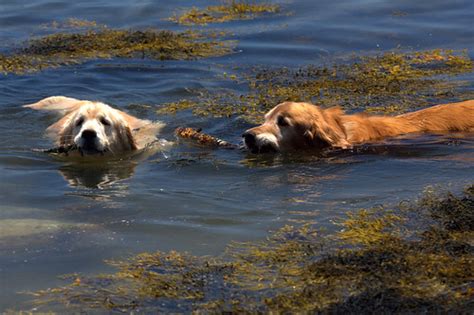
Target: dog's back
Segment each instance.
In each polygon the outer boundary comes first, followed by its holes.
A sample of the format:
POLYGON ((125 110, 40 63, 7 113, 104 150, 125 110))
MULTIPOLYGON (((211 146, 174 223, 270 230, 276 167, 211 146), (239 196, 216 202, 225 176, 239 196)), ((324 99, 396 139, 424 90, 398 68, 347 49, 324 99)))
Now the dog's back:
POLYGON ((346 115, 342 116, 342 121, 349 143, 354 144, 381 139, 385 137, 391 137, 404 134, 426 132, 447 132, 451 131, 470 132, 474 132, 474 100, 462 102, 438 105, 432 107, 417 111, 396 116, 370 116, 366 114, 346 115))
POLYGON ((474 100, 470 100, 468 101, 439 105, 418 111, 397 116, 399 118, 412 124, 417 128, 419 132, 454 131, 469 132, 474 132, 474 100))

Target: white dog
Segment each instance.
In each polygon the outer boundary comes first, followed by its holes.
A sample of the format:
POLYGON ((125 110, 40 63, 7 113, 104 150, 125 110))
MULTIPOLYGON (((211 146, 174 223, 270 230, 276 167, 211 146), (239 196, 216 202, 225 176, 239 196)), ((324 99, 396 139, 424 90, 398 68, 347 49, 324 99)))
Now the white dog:
POLYGON ((48 127, 47 134, 54 139, 56 145, 60 147, 76 146, 81 155, 114 154, 139 150, 156 139, 156 135, 163 126, 162 124, 136 118, 101 102, 86 101, 62 96, 52 96, 44 99, 36 103, 23 106, 33 109, 51 111, 59 113, 63 116, 60 120, 48 127))

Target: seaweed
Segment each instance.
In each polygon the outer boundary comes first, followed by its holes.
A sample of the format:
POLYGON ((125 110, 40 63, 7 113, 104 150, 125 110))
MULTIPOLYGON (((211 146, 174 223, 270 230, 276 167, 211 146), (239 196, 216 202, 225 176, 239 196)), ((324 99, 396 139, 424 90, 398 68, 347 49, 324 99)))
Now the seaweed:
POLYGON ((184 25, 205 25, 211 23, 221 23, 236 20, 245 20, 252 19, 265 14, 278 13, 281 9, 279 5, 264 3, 253 3, 246 1, 241 1, 231 0, 221 5, 209 6, 205 9, 201 9, 194 7, 180 15, 175 15, 168 20, 184 25))
POLYGON ((383 207, 361 210, 339 220, 340 230, 332 233, 317 230, 314 222, 293 226, 285 226, 261 242, 232 243, 223 257, 200 257, 174 251, 145 253, 123 260, 107 262, 119 270, 115 273, 96 276, 72 275, 66 277, 70 285, 34 292, 36 310, 96 310, 158 312, 237 313, 286 312, 359 313, 412 313, 445 312, 466 313, 472 311, 474 290, 474 259, 472 222, 474 211, 474 185, 470 185, 462 195, 428 193, 418 202, 403 203, 390 210, 383 207))
POLYGON ((143 30, 100 29, 74 33, 57 33, 30 40, 25 47, 9 54, 0 54, 0 72, 5 74, 12 73, 19 74, 38 71, 49 68, 81 63, 93 59, 126 58, 136 58, 157 60, 192 59, 226 55, 232 51, 232 41, 207 40, 202 34, 192 31, 178 32, 151 29, 143 30))
POLYGON ((390 52, 379 55, 358 57, 349 62, 339 63, 328 66, 320 66, 310 65, 295 69, 282 68, 272 69, 256 68, 249 74, 244 74, 242 80, 247 86, 247 93, 237 93, 230 90, 212 91, 202 90, 196 91, 197 97, 179 100, 162 106, 157 112, 172 114, 178 111, 191 109, 195 115, 218 117, 239 116, 252 123, 262 122, 264 113, 279 103, 286 101, 307 101, 327 107, 337 105, 347 110, 364 110, 371 113, 391 114, 404 112, 425 106, 442 100, 465 99, 473 96, 469 89, 465 89, 466 83, 454 77, 458 75, 472 72, 473 64, 466 51, 442 50, 441 49, 418 52, 390 52))

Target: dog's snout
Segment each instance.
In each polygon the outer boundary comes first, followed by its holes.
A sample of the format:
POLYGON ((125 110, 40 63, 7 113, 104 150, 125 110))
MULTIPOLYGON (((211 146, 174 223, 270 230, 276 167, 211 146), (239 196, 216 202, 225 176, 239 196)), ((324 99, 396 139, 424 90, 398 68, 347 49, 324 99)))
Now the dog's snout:
POLYGON ((251 147, 255 146, 256 142, 256 137, 254 133, 247 131, 241 136, 245 139, 244 140, 245 144, 249 147, 251 147))
POLYGON ((89 130, 84 130, 80 136, 86 140, 92 140, 96 138, 97 136, 97 135, 96 131, 88 129, 89 130))

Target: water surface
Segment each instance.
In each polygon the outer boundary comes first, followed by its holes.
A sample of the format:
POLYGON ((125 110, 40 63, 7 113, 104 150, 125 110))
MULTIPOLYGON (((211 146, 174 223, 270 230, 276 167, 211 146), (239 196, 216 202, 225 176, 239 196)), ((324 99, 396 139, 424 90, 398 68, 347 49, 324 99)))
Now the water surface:
MULTIPOLYGON (((50 143, 41 132, 56 120, 54 116, 23 109, 19 105, 33 102, 50 95, 65 95, 78 98, 101 100, 140 117, 167 122, 162 138, 173 140, 173 128, 185 125, 203 128, 207 132, 237 143, 241 132, 250 126, 237 118, 217 119, 198 117, 186 112, 171 116, 157 116, 154 109, 137 107, 132 104, 162 104, 190 96, 189 89, 201 88, 214 89, 229 86, 221 75, 237 67, 259 65, 276 67, 318 64, 330 57, 352 53, 369 54, 398 48, 420 50, 437 48, 467 49, 472 59, 474 50, 474 2, 465 0, 455 1, 332 1, 296 0, 282 2, 284 10, 290 13, 248 21, 237 21, 215 26, 232 32, 238 43, 235 54, 217 58, 189 61, 99 60, 27 75, 0 75, 0 311, 17 306, 25 297, 17 292, 49 287, 59 284, 58 275, 72 272, 95 273, 105 270, 103 259, 117 258, 145 251, 177 249, 199 254, 219 254, 231 240, 256 240, 265 237, 268 231, 302 218, 313 218, 321 227, 334 228, 331 221, 349 210, 381 204, 393 204, 405 199, 415 199, 427 185, 442 185, 457 190, 474 180, 474 135, 459 134, 399 140, 358 151, 324 157, 294 155, 256 156, 233 150, 214 150, 181 144, 142 160, 130 160, 90 165, 56 160, 30 148, 48 148, 50 143)), ((209 1, 130 1, 2 0, 0 4, 0 49, 5 52, 31 37, 48 33, 41 25, 71 17, 97 21, 110 27, 184 29, 164 19, 183 7, 204 6, 216 3, 209 1)), ((468 82, 466 89, 473 89, 474 75, 468 74, 463 77, 468 82)))

